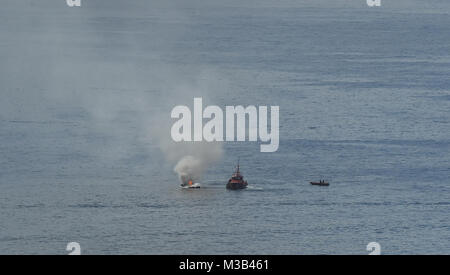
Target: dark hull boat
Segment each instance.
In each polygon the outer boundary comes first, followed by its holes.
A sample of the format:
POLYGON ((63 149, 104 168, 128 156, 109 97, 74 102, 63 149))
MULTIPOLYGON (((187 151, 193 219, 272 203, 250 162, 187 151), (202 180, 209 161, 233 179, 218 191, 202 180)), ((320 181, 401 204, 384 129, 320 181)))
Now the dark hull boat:
POLYGON ((239 161, 235 172, 229 180, 226 186, 227 189, 232 190, 236 190, 243 189, 247 188, 247 181, 244 181, 242 174, 240 173, 239 166, 239 161))
POLYGON ((310 182, 311 185, 324 186, 329 186, 329 183, 324 181, 320 181, 318 182, 310 182))

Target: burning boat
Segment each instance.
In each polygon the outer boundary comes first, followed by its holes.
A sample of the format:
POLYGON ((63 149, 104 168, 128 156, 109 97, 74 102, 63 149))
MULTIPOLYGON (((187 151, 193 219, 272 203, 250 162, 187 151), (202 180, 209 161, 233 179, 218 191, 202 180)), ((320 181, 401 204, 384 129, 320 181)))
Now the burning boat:
POLYGON ((235 172, 229 180, 226 186, 227 189, 234 190, 243 189, 247 188, 247 181, 244 181, 242 174, 241 175, 240 171, 239 160, 235 172))
POLYGON ((181 187, 184 188, 192 188, 197 189, 195 188, 200 188, 200 183, 194 183, 192 179, 191 178, 187 178, 182 176, 181 178, 182 182, 181 187))

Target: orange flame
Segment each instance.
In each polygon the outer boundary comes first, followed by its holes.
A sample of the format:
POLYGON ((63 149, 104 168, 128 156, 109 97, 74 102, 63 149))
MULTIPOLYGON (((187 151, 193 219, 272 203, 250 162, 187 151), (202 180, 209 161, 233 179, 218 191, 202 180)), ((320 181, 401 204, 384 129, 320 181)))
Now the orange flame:
POLYGON ((193 184, 192 181, 193 180, 189 180, 188 184, 191 186, 193 184))

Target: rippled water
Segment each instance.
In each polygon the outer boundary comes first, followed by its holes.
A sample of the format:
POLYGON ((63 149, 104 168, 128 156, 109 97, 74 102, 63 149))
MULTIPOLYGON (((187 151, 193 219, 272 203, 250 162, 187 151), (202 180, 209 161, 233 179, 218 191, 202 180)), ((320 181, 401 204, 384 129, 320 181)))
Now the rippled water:
POLYGON ((366 254, 366 244, 379 241, 384 254, 449 253, 450 241, 450 77, 450 5, 441 1, 400 1, 375 9, 346 1, 309 3, 282 1, 278 7, 268 1, 221 4, 202 1, 173 3, 140 1, 130 3, 85 1, 80 9, 73 9, 45 0, 42 4, 6 1, 0 12, 0 45, 0 210, 0 253, 65 254, 68 241, 80 242, 83 254, 229 254, 366 254), (280 105, 280 147, 277 153, 260 153, 258 143, 224 143, 224 156, 209 168, 199 190, 181 190, 172 163, 166 162, 154 132, 170 135, 159 123, 169 118, 174 103, 192 105, 193 96, 204 96, 205 104, 230 105, 280 105), (238 156, 241 160, 241 168, 250 186, 247 190, 235 192, 224 189, 238 156), (332 182, 328 188, 310 186, 308 182, 322 177, 332 182))

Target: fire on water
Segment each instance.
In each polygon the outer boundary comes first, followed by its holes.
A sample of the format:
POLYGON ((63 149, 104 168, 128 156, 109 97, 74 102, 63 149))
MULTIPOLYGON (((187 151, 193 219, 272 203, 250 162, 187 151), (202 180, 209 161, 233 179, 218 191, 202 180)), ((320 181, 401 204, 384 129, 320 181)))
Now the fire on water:
POLYGON ((200 188, 200 183, 196 183, 191 179, 187 179, 186 181, 186 177, 181 177, 182 182, 181 187, 184 188, 200 188))

